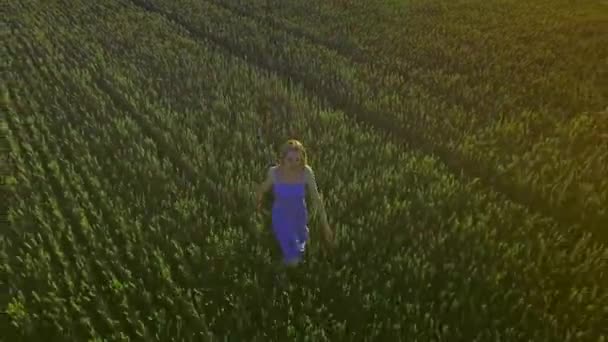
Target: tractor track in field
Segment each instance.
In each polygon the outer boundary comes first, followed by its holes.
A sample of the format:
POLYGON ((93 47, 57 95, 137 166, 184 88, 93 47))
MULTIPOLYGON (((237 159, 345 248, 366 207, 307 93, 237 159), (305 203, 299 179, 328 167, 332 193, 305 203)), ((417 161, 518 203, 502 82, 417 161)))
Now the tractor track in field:
POLYGON ((324 100, 335 109, 342 110, 357 122, 373 127, 382 136, 399 145, 405 144, 415 148, 426 154, 437 156, 446 167, 455 175, 469 181, 477 179, 481 186, 495 191, 509 200, 544 216, 552 219, 562 226, 583 225, 582 233, 590 229, 603 242, 608 242, 608 235, 600 227, 608 223, 606 218, 581 218, 579 213, 567 208, 557 208, 548 204, 539 194, 530 192, 528 188, 515 186, 511 183, 498 177, 494 173, 484 169, 476 162, 462 158, 445 148, 440 148, 424 139, 420 133, 405 131, 390 119, 381 114, 366 109, 342 96, 336 96, 331 89, 319 89, 318 85, 312 80, 303 78, 286 68, 277 69, 267 58, 245 58, 252 54, 237 43, 226 40, 214 35, 196 29, 174 14, 167 13, 144 0, 129 0, 134 5, 146 11, 157 14, 183 29, 193 40, 198 41, 204 40, 214 44, 228 55, 239 59, 256 68, 285 79, 292 80, 302 86, 307 96, 324 100))

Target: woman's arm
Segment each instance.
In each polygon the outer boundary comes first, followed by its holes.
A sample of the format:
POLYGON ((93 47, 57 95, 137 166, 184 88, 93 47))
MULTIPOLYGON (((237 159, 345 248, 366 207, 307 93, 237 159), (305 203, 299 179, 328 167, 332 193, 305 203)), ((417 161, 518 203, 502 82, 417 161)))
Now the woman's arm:
POLYGON ((268 169, 265 180, 258 186, 256 193, 256 197, 258 206, 260 205, 263 199, 263 197, 264 193, 270 190, 272 186, 273 182, 273 175, 274 167, 272 167, 268 169))
POLYGON ((328 222, 327 215, 323 201, 319 193, 314 172, 310 166, 306 166, 306 179, 308 187, 311 192, 314 208, 314 213, 317 213, 321 215, 321 220, 322 224, 326 227, 328 226, 328 222))

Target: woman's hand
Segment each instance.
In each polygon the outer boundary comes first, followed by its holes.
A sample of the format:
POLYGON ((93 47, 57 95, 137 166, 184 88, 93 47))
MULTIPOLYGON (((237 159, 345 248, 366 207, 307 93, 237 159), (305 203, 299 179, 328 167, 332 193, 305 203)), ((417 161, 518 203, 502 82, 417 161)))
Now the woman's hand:
POLYGON ((335 245, 334 240, 333 233, 329 226, 329 224, 326 224, 322 225, 322 231, 323 237, 325 241, 328 245, 333 247, 335 245))
POLYGON ((256 191, 255 196, 256 209, 257 211, 261 211, 262 210, 263 202, 263 194, 258 188, 258 191, 256 191))

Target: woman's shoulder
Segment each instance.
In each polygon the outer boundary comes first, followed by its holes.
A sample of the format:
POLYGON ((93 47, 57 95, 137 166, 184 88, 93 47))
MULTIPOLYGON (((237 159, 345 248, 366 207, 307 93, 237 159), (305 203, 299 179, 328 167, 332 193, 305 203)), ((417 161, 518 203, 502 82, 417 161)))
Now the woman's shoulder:
POLYGON ((304 173, 306 180, 314 180, 315 177, 314 172, 311 166, 305 164, 304 173))

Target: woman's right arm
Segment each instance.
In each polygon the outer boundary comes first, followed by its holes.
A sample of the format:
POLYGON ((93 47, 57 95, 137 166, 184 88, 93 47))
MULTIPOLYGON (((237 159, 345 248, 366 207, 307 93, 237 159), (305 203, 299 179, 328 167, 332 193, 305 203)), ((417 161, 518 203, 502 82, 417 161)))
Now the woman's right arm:
POLYGON ((257 190, 256 193, 256 198, 258 206, 261 205, 264 193, 270 190, 272 186, 273 180, 273 171, 274 171, 273 167, 272 167, 268 169, 265 180, 259 185, 257 190))

